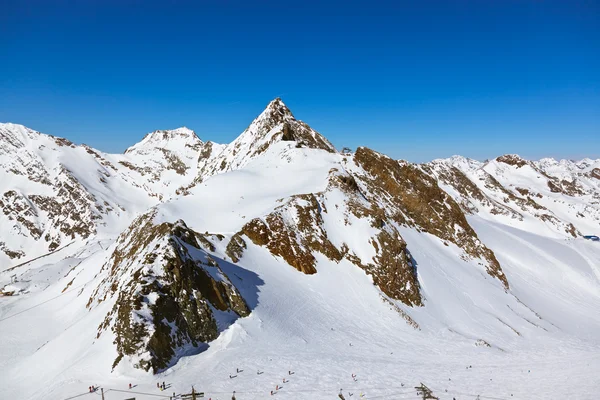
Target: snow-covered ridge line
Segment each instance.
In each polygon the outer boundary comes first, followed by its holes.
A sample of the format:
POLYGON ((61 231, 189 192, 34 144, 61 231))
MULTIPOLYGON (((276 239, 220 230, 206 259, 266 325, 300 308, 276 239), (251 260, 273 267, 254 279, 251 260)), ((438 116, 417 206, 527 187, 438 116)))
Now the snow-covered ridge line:
POLYGON ((595 382, 600 346, 600 247, 579 235, 600 232, 600 173, 591 159, 579 163, 525 160, 514 154, 480 162, 457 156, 421 164, 399 161, 366 148, 340 153, 324 137, 296 118, 280 99, 275 99, 231 145, 203 142, 188 128, 153 132, 123 154, 108 154, 20 127, 0 127, 0 213, 0 263, 4 268, 30 261, 0 275, 0 374, 0 398, 68 398, 86 391, 88 384, 124 389, 132 382, 140 393, 157 393, 156 380, 172 385, 168 392, 187 393, 193 384, 213 397, 236 390, 246 400, 268 398, 275 382, 287 379, 277 397, 329 399, 342 387, 366 389, 366 398, 393 398, 399 378, 407 386, 430 383, 440 397, 477 392, 499 398, 568 397, 572 389, 560 386, 551 393, 531 389, 564 379, 562 365, 577 369, 570 379, 581 390, 595 382))

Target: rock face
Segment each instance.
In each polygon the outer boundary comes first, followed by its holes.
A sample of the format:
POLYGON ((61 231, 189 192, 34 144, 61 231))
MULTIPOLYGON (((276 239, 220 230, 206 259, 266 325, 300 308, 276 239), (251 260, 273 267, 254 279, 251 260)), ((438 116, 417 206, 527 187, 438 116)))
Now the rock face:
POLYGON ((149 212, 135 220, 127 231, 121 235, 109 261, 101 268, 109 273, 95 291, 88 304, 90 308, 101 302, 116 299, 113 307, 98 330, 98 337, 110 328, 114 334, 118 356, 114 363, 113 368, 124 358, 129 358, 135 367, 156 373, 170 366, 181 352, 195 348, 201 351, 204 344, 215 339, 224 326, 218 326, 217 320, 231 321, 249 314, 249 310, 243 298, 219 266, 219 261, 210 256, 205 247, 212 247, 211 239, 188 228, 184 222, 153 224, 154 212, 149 212))
POLYGON ((276 207, 273 212, 263 217, 250 220, 232 239, 228 247, 230 257, 238 262, 247 246, 244 237, 256 245, 266 247, 275 256, 280 257, 289 265, 306 274, 317 274, 317 253, 334 262, 346 260, 361 268, 372 277, 374 284, 386 295, 393 299, 401 301, 408 305, 422 305, 415 265, 405 243, 394 224, 376 202, 371 203, 362 195, 354 178, 349 173, 333 169, 330 173, 328 186, 325 191, 312 194, 297 195, 281 200, 282 204, 276 207), (352 233, 353 228, 360 229, 367 234, 357 240, 352 233), (330 231, 331 227, 338 226, 335 232, 330 231))
POLYGON ((341 253, 327 238, 327 234, 324 228, 321 212, 322 207, 314 194, 293 196, 263 219, 255 218, 244 226, 241 232, 245 235, 255 244, 265 246, 270 250, 273 255, 282 257, 286 262, 298 270, 307 274, 316 274, 316 260, 312 252, 319 252, 331 260, 337 261, 341 260, 341 253))
POLYGON ((508 290, 508 282, 493 252, 489 249, 478 239, 477 235, 467 221, 464 213, 458 204, 444 191, 439 187, 435 179, 425 173, 419 166, 404 162, 395 160, 367 148, 359 148, 354 157, 354 163, 365 172, 357 172, 357 180, 366 187, 365 193, 375 202, 383 205, 392 220, 398 224, 413 227, 436 236, 445 241, 453 243, 464 250, 463 257, 479 259, 484 263, 488 273, 500 280, 508 290))
POLYGON ((372 233, 368 239, 368 244, 373 247, 374 254, 369 258, 362 254, 358 254, 354 244, 350 245, 346 241, 342 243, 341 250, 343 257, 364 270, 373 278, 374 283, 384 294, 409 306, 419 306, 423 305, 415 262, 407 248, 407 244, 399 233, 397 222, 386 212, 385 205, 371 196, 370 188, 360 186, 356 178, 347 171, 332 171, 329 182, 328 191, 333 194, 325 198, 338 198, 343 197, 344 201, 340 203, 334 201, 330 208, 343 213, 343 225, 351 230, 354 224, 357 228, 367 222, 372 233))

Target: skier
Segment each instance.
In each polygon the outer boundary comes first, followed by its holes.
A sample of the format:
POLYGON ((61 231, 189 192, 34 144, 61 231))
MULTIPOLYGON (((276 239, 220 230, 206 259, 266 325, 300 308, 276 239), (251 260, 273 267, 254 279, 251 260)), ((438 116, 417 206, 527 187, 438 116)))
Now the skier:
POLYGON ((232 400, 236 400, 236 396, 235 395, 236 392, 234 391, 233 393, 232 400))
POLYGON ((129 389, 133 388, 132 387, 132 385, 130 382, 129 384, 129 389))
POLYGON ((158 389, 159 387, 160 389, 160 385, 159 382, 156 383, 158 389))

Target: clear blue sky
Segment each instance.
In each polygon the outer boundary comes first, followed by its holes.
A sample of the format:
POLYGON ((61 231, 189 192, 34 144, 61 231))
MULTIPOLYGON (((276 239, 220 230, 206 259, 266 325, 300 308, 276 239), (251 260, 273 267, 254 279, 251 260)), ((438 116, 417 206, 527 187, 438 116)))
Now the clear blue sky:
POLYGON ((600 158, 600 1, 511 0, 358 2, 292 1, 206 1, 18 1, 0 0, 0 121, 19 123, 107 151, 120 152, 150 131, 185 126, 195 130, 202 139, 228 143, 240 133, 273 97, 280 96, 298 117, 329 138, 337 147, 366 145, 397 158, 420 161, 457 154, 483 159, 506 153, 518 153, 525 157, 600 158))

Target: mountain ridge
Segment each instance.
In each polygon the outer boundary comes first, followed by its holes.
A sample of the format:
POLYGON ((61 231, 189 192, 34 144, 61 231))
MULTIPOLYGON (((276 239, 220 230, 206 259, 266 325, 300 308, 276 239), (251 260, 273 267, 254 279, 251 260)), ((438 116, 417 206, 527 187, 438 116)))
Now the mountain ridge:
MULTIPOLYGON (((271 343, 322 353, 321 342, 339 347, 335 357, 364 348, 390 356, 388 347, 411 357, 410 348, 422 348, 431 342, 475 356, 510 357, 532 345, 546 347, 564 339, 578 343, 595 342, 600 320, 590 313, 600 304, 600 252, 580 236, 600 231, 600 160, 562 161, 547 159, 531 162, 511 153, 483 162, 457 156, 421 164, 398 160, 365 147, 341 153, 323 136, 295 117, 280 99, 274 99, 233 142, 225 145, 202 141, 190 128, 153 131, 123 154, 109 154, 16 125, 0 125, 0 254, 0 311, 19 312, 29 300, 74 296, 64 310, 54 310, 56 329, 37 329, 30 342, 15 339, 16 353, 0 354, 0 367, 7 370, 6 379, 36 381, 53 373, 23 366, 46 357, 57 360, 62 353, 66 368, 79 362, 95 364, 94 373, 146 379, 144 374, 183 374, 187 366, 216 359, 231 367, 228 354, 240 354, 247 362, 257 356, 244 352, 256 345, 277 362, 278 351, 269 354, 271 343), (65 343, 74 342, 73 353, 64 354, 65 343)), ((7 328, 11 338, 20 338, 18 324, 7 328)), ((17 321, 32 324, 26 312, 16 315, 17 321)))

